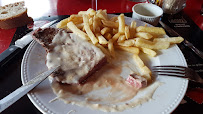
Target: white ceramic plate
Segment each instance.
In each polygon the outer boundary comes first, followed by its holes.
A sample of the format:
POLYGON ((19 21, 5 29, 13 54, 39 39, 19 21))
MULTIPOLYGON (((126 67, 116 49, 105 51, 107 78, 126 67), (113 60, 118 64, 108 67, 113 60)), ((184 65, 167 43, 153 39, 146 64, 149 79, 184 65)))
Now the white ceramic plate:
MULTIPOLYGON (((117 114, 135 114, 133 113, 142 114, 158 114, 171 113, 179 104, 184 96, 187 89, 188 80, 179 78, 171 77, 166 77, 158 76, 157 80, 164 83, 164 84, 159 87, 155 92, 151 100, 141 105, 131 109, 128 109, 122 112, 114 112, 117 114)), ((90 108, 75 106, 77 105, 66 104, 59 100, 50 103, 50 100, 54 99, 57 96, 53 92, 51 88, 49 80, 47 79, 38 86, 27 95, 32 102, 40 111, 44 113, 55 114, 67 114, 69 111, 74 110, 73 114, 95 114, 106 113, 101 111, 89 109, 90 108)), ((22 61, 21 70, 22 82, 23 84, 27 82, 35 76, 47 70, 45 63, 45 59, 46 53, 44 49, 41 45, 34 41, 29 45, 29 46, 25 53, 22 61)), ((147 66, 152 67, 150 66, 157 65, 178 65, 187 66, 184 56, 176 44, 168 49, 159 51, 159 56, 151 58, 146 61, 147 66)), ((134 19, 126 17, 126 24, 131 24, 129 23, 134 19)), ((136 20, 138 26, 146 24, 146 23, 136 20)))

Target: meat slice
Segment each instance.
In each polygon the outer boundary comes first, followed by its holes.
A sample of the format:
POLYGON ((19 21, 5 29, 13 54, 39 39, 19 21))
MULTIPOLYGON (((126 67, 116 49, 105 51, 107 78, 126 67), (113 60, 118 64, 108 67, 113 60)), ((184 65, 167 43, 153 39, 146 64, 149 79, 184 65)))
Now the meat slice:
POLYGON ((138 89, 143 88, 141 87, 146 87, 147 85, 147 79, 143 77, 133 73, 134 74, 130 74, 126 80, 126 82, 130 84, 132 86, 137 88, 138 89))
POLYGON ((39 29, 33 33, 33 39, 34 39, 42 45, 46 50, 47 51, 46 62, 47 67, 49 68, 60 65, 60 66, 59 70, 53 73, 52 76, 58 81, 62 83, 73 84, 80 83, 84 82, 86 78, 90 76, 96 71, 102 67, 107 61, 104 53, 98 48, 92 44, 76 35, 72 33, 67 33, 67 31, 62 29, 50 28, 46 28, 44 29, 39 29))

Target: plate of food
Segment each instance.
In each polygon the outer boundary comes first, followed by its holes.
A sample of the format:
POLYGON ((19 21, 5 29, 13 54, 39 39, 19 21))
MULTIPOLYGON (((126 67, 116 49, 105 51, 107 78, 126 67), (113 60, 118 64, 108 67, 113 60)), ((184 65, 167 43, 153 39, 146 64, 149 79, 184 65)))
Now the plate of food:
POLYGON ((55 66, 60 65, 60 69, 53 73, 44 81, 28 94, 28 96, 32 103, 43 113, 55 114, 59 113, 61 114, 74 113, 78 114, 83 113, 91 114, 100 113, 123 113, 127 114, 140 113, 149 113, 153 114, 164 113, 171 113, 179 104, 184 96, 187 89, 188 80, 182 78, 162 76, 157 75, 152 73, 151 68, 157 65, 176 65, 187 66, 184 56, 176 44, 182 42, 184 38, 178 37, 174 37, 168 38, 163 28, 158 27, 154 27, 144 22, 127 17, 122 14, 118 15, 110 15, 106 13, 106 10, 100 10, 96 11, 92 9, 88 9, 87 11, 81 11, 77 14, 71 16, 57 23, 57 25, 50 28, 40 29, 34 32, 33 37, 35 40, 30 44, 25 53, 22 62, 21 77, 23 85, 24 84, 39 74, 55 66))

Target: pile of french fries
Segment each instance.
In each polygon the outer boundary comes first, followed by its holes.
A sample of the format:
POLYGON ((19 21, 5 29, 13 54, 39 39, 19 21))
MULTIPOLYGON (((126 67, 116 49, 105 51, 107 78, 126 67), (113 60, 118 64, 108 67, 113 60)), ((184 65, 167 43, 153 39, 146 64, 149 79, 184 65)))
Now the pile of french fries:
POLYGON ((168 47, 172 44, 182 43, 183 39, 182 37, 177 37, 163 38, 163 37, 166 33, 163 28, 157 27, 148 27, 147 25, 143 26, 136 26, 136 21, 132 21, 130 25, 126 25, 125 22, 124 14, 120 14, 119 16, 116 16, 109 18, 106 10, 100 10, 96 11, 92 9, 88 9, 87 11, 81 11, 77 14, 74 14, 67 18, 61 21, 57 24, 57 28, 62 28, 72 32, 76 34, 82 38, 89 41, 96 46, 102 50, 110 61, 112 58, 116 58, 115 50, 121 50, 133 53, 133 58, 142 73, 143 76, 147 78, 147 80, 151 80, 151 73, 150 69, 146 66, 139 56, 140 51, 148 55, 153 57, 157 55, 156 49, 157 50, 170 48, 168 47))

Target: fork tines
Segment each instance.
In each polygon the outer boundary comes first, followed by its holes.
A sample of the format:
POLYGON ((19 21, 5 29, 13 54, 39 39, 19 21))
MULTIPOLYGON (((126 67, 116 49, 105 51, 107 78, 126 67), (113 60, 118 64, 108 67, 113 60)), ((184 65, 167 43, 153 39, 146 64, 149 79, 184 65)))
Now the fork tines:
POLYGON ((165 66, 153 66, 152 70, 153 72, 158 74, 159 75, 170 76, 181 77, 188 78, 186 77, 185 76, 185 71, 186 67, 182 66, 175 66, 167 65, 165 66))

